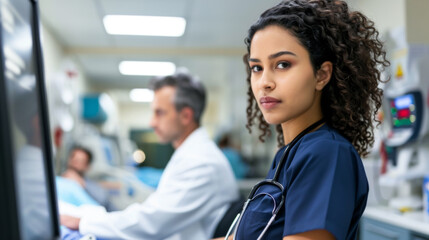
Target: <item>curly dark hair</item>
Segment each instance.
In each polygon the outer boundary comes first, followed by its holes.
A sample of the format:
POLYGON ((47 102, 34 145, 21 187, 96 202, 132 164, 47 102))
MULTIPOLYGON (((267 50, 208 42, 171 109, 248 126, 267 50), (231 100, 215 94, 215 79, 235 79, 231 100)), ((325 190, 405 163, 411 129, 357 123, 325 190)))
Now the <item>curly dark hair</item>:
MULTIPOLYGON (((373 126, 373 121, 380 123, 376 118, 376 113, 381 106, 383 91, 377 85, 381 81, 381 72, 391 64, 386 58, 386 53, 373 22, 361 13, 356 11, 350 11, 346 3, 339 0, 288 0, 280 3, 264 12, 257 21, 250 27, 245 42, 247 46, 247 53, 243 58, 246 65, 248 88, 247 122, 246 127, 251 133, 251 126, 258 120, 261 134, 258 138, 262 141, 271 134, 269 124, 265 121, 256 101, 250 86, 250 77, 251 73, 248 61, 253 36, 258 31, 270 25, 278 25, 293 34, 309 53, 312 66, 315 74, 324 61, 330 61, 333 65, 333 70, 330 82, 323 88, 321 101, 322 113, 327 124, 335 129, 352 143, 361 156, 367 156, 369 147, 374 143, 373 126)), ((284 145, 283 134, 281 126, 277 124, 278 139, 279 147, 284 145)))

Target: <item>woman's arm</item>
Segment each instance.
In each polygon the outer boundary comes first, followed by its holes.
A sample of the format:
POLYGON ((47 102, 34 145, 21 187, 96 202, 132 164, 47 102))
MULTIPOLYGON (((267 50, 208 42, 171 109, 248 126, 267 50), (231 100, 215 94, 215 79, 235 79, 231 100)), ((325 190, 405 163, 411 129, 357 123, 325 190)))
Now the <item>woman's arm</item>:
POLYGON ((310 231, 293 235, 287 236, 284 237, 283 240, 335 240, 335 238, 329 231, 325 230, 312 230, 314 231, 310 231))

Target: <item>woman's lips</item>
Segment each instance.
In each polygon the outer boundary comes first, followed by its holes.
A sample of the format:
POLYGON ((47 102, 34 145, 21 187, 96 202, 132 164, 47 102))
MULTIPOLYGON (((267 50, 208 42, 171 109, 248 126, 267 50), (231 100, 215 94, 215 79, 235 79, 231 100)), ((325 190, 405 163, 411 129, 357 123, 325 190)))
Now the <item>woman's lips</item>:
POLYGON ((275 106, 281 102, 279 99, 274 98, 266 96, 261 98, 260 99, 260 104, 263 108, 267 109, 271 109, 275 107, 275 106))

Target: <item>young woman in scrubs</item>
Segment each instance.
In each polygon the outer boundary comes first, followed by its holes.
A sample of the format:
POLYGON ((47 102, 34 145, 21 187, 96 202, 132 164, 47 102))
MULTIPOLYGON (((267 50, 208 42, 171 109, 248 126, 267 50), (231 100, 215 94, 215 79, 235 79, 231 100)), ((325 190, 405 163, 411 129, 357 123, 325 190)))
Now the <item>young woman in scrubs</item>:
POLYGON ((248 71, 248 128, 257 123, 261 131, 260 140, 270 135, 269 125, 275 125, 280 146, 266 179, 268 183, 257 186, 249 197, 250 201, 238 221, 234 239, 244 240, 261 239, 356 239, 359 221, 366 206, 368 191, 368 183, 360 156, 365 156, 374 141, 373 124, 377 110, 381 107, 382 91, 378 86, 382 69, 389 65, 373 22, 359 12, 350 11, 346 3, 338 0, 291 0, 282 2, 263 13, 257 22, 250 27, 246 41, 248 53, 244 57, 248 71), (279 212, 273 218, 276 208, 279 212), (274 176, 278 168, 279 174, 274 176), (272 179, 280 183, 280 187, 272 179))

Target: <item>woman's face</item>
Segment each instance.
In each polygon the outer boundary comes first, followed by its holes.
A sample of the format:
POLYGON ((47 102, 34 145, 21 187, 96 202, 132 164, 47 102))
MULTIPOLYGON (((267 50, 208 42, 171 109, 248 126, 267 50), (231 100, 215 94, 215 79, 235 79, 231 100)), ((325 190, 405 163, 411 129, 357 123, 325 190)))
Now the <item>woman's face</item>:
POLYGON ((254 34, 251 44, 249 59, 249 65, 251 69, 251 87, 259 107, 263 114, 266 121, 271 124, 280 124, 297 120, 306 122, 317 120, 321 117, 320 102, 320 95, 323 87, 318 82, 318 77, 314 73, 308 51, 301 45, 296 37, 280 26, 272 25, 258 31, 254 34))

